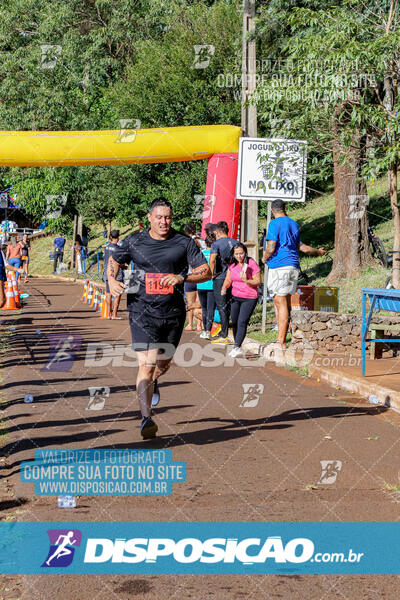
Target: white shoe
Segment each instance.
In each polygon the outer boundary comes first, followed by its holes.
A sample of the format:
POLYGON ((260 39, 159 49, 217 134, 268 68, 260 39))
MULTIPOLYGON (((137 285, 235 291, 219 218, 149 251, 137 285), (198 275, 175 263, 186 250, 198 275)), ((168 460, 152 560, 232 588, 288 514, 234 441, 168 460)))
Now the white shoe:
POLYGON ((199 336, 202 339, 210 339, 210 333, 205 331, 202 331, 199 336))
POLYGON ((243 352, 241 348, 239 347, 235 347, 230 351, 229 356, 235 358, 239 356, 243 356, 243 352))

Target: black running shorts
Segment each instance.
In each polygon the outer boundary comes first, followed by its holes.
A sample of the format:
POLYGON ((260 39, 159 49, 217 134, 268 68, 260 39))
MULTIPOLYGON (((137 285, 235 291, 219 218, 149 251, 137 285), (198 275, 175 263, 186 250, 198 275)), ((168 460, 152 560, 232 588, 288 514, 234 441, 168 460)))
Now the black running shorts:
POLYGON ((171 358, 178 345, 182 334, 186 317, 185 312, 181 316, 166 318, 157 318, 147 315, 131 313, 130 311, 129 320, 132 338, 132 346, 135 351, 145 351, 160 345, 160 350, 164 350, 166 353, 171 352, 171 358))

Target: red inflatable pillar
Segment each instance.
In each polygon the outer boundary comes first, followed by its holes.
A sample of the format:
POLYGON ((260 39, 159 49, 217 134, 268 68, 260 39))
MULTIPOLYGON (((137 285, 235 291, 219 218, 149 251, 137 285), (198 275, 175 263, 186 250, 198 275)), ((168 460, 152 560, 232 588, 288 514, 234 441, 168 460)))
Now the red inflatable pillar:
POLYGON ((235 194, 238 164, 238 152, 230 153, 215 153, 209 160, 203 213, 202 236, 205 237, 204 226, 209 223, 216 223, 219 221, 227 221, 229 228, 229 235, 236 239, 238 238, 239 224, 241 204, 241 200, 235 198, 235 194))

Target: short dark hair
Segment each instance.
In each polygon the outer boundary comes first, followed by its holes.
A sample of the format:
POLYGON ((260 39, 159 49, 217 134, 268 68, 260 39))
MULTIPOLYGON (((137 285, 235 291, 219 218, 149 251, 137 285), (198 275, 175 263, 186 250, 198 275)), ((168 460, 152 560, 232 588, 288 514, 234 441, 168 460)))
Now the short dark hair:
POLYGON ((149 213, 152 213, 153 209, 157 207, 158 206, 162 206, 170 208, 172 212, 172 206, 170 202, 166 199, 161 197, 160 198, 153 200, 148 210, 149 213))
POLYGON ((229 228, 227 222, 223 221, 221 221, 217 223, 215 228, 219 231, 225 233, 223 234, 228 234, 229 230, 229 228))
POLYGON ((281 212, 285 213, 286 211, 286 203, 281 199, 277 199, 271 202, 271 210, 275 212, 281 212))
POLYGON ((217 240, 216 239, 215 234, 216 225, 212 223, 208 223, 204 226, 205 236, 205 243, 207 247, 211 247, 212 243, 217 240))
POLYGON ((185 225, 184 230, 185 234, 189 236, 197 234, 196 233, 196 225, 193 223, 189 223, 185 225))
POLYGON ((120 231, 115 229, 113 230, 111 230, 110 234, 110 238, 115 239, 119 237, 120 235, 120 231))

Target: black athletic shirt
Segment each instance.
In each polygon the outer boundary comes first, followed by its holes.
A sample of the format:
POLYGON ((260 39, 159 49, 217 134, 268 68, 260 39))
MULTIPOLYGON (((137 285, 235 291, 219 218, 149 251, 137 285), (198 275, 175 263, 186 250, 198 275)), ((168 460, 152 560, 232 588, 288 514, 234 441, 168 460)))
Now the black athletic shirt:
MULTIPOLYGON (((104 264, 103 277, 103 281, 107 282, 107 269, 109 257, 112 256, 114 257, 115 251, 119 246, 119 244, 110 242, 105 246, 104 251, 104 264)), ((122 282, 124 278, 123 276, 123 272, 121 269, 116 277, 117 281, 122 282)))
POLYGON ((133 260, 134 268, 127 297, 127 308, 139 316, 144 313, 157 318, 167 318, 182 315, 185 311, 183 284, 170 287, 167 293, 157 293, 158 289, 157 274, 180 274, 188 271, 189 264, 193 269, 208 263, 194 241, 189 237, 171 229, 169 237, 164 240, 156 240, 151 237, 148 229, 129 235, 113 253, 113 259, 120 264, 129 264, 133 260))

